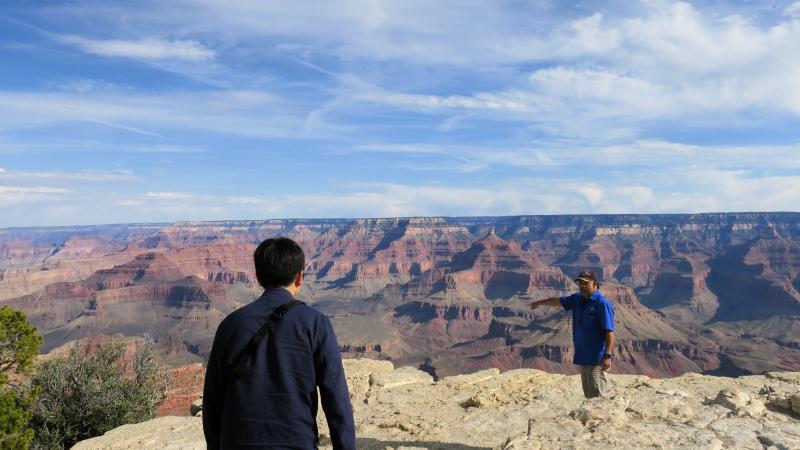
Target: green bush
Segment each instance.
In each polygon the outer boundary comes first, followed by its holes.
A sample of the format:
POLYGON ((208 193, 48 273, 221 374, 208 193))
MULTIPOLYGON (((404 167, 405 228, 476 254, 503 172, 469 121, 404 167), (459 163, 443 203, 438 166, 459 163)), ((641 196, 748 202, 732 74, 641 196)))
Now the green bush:
POLYGON ((25 383, 26 377, 30 372, 33 361, 41 348, 42 339, 22 312, 10 308, 5 305, 0 308, 0 449, 27 449, 34 433, 28 426, 31 415, 31 404, 35 396, 35 390, 31 390, 25 383))
POLYGON ((79 441, 100 435, 121 425, 139 422, 153 418, 166 393, 166 379, 160 375, 161 367, 155 357, 153 342, 148 340, 143 346, 139 347, 133 355, 126 355, 124 346, 118 343, 102 344, 92 356, 73 349, 68 356, 43 362, 33 377, 33 384, 39 391, 32 422, 35 433, 35 446, 41 448, 68 448, 79 441))

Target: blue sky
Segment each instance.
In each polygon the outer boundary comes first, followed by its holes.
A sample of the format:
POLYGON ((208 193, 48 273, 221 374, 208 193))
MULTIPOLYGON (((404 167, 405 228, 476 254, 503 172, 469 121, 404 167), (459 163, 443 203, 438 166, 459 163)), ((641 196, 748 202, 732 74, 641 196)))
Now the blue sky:
POLYGON ((558 1, 236 1, 187 0, 110 2, 112 1, 4 1, 0 14, 0 226, 54 225, 228 219, 612 213, 673 213, 727 211, 799 211, 800 198, 800 1, 674 2, 653 0, 567 3, 558 1))

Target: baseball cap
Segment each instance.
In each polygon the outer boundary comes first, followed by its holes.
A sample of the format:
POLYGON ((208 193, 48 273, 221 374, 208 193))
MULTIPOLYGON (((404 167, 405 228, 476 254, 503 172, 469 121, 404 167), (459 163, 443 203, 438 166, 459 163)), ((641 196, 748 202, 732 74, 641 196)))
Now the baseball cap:
POLYGON ((574 281, 576 281, 576 282, 580 280, 588 282, 593 282, 597 284, 599 287, 600 283, 600 282, 598 278, 594 272, 592 271, 583 271, 576 277, 574 281))

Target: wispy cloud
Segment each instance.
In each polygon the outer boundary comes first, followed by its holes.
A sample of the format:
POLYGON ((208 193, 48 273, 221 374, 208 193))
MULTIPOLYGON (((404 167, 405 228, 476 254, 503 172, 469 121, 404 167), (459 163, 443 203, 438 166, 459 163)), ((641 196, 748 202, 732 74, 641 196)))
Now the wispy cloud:
POLYGON ((96 196, 97 201, 88 204, 83 200, 84 194, 62 189, 38 187, 28 188, 0 186, 0 205, 16 205, 3 216, 1 227, 41 224, 97 223, 185 220, 352 217, 393 217, 404 216, 549 214, 646 213, 788 210, 800 200, 800 177, 792 175, 757 176, 751 172, 700 168, 684 172, 675 171, 655 172, 630 178, 601 175, 597 181, 587 181, 580 178, 554 178, 516 177, 474 187, 459 187, 441 184, 353 183, 317 194, 282 194, 266 196, 230 196, 188 192, 156 191, 137 194, 96 196))
POLYGON ((170 145, 151 145, 153 146, 122 147, 121 150, 126 151, 140 153, 177 153, 181 154, 194 153, 202 153, 206 151, 205 149, 182 146, 170 145))
POLYGON ((97 153, 134 153, 157 154, 185 154, 189 155, 207 152, 207 149, 198 146, 163 144, 146 144, 111 142, 95 140, 59 138, 55 137, 37 142, 32 142, 28 139, 18 138, 14 139, 8 138, 0 138, 0 153, 27 153, 31 154, 38 153, 64 152, 97 153))
POLYGON ((106 40, 91 39, 75 35, 63 35, 48 33, 51 38, 61 43, 75 46, 84 52, 106 57, 120 57, 141 60, 159 60, 174 59, 192 61, 204 61, 212 59, 215 53, 198 42, 190 40, 166 40, 155 38, 147 38, 133 41, 116 39, 106 40))
MULTIPOLYGON (((201 130, 223 134, 250 137, 289 137, 302 138, 308 134, 304 127, 304 111, 293 111, 300 106, 289 105, 285 100, 277 101, 275 96, 265 93, 236 90, 193 93, 180 93, 160 96, 150 95, 103 93, 87 94, 0 91, 0 104, 8 113, 0 116, 0 129, 19 129, 48 126, 63 123, 85 122, 119 129, 148 136, 163 137, 169 129, 182 132, 201 130)), ((329 131, 324 127, 318 127, 313 133, 323 134, 329 131)))
MULTIPOLYGON (((570 144, 555 145, 551 143, 524 147, 497 145, 462 145, 419 143, 395 144, 378 143, 370 144, 360 144, 342 152, 362 152, 437 155, 451 158, 477 170, 491 168, 506 168, 510 166, 527 169, 557 168, 574 167, 582 165, 601 168, 628 167, 658 169, 667 172, 699 167, 710 167, 727 170, 776 170, 776 161, 780 161, 780 169, 800 169, 800 143, 793 145, 757 146, 695 145, 656 140, 639 140, 623 144, 608 145, 570 144)), ((465 170, 458 164, 442 164, 446 169, 470 172, 465 170)))
POLYGON ((241 196, 226 196, 203 194, 187 192, 146 192, 141 196, 148 200, 187 202, 207 202, 236 204, 247 205, 266 205, 268 200, 264 198, 241 196))
POLYGON ((444 156, 454 161, 446 161, 444 164, 435 166, 426 165, 424 166, 420 165, 416 168, 423 170, 454 170, 465 173, 473 172, 485 169, 485 165, 466 155, 469 151, 465 152, 463 148, 452 148, 448 146, 439 146, 432 144, 362 144, 354 146, 348 149, 339 150, 340 153, 356 152, 396 154, 423 155, 431 155, 444 156))
POLYGON ((0 179, 26 180, 47 179, 52 180, 75 181, 134 181, 140 179, 133 172, 128 170, 108 171, 93 171, 65 172, 61 171, 55 172, 25 171, 9 170, 0 167, 0 179))
POLYGON ((796 17, 800 16, 800 2, 795 2, 787 6, 784 10, 784 15, 792 17, 796 17))
MULTIPOLYGON (((40 203, 52 200, 63 200, 66 196, 75 194, 75 192, 66 189, 43 186, 30 187, 10 186, 6 186, 0 185, 0 206, 5 207, 40 203)), ((17 217, 13 212, 7 212, 8 217, 5 219, 9 224, 13 224, 18 220, 24 220, 24 217, 17 217)))
POLYGON ((60 188, 44 187, 29 187, 7 186, 0 186, 0 193, 5 194, 18 194, 22 195, 37 194, 68 194, 72 192, 65 189, 60 188))
POLYGON ((18 63, 8 67, 11 81, 0 94, 0 149, 4 183, 66 190, 70 193, 20 192, 4 194, 29 199, 1 218, 9 223, 102 222, 227 218, 574 213, 684 212, 779 209, 798 203, 795 172, 800 168, 800 133, 795 125, 800 114, 800 3, 639 1, 571 3, 547 1, 514 2, 442 0, 307 2, 229 2, 182 0, 111 3, 90 0, 18 10, 32 26, 12 21, 11 37, 25 45, 0 45, 0 55, 18 63), (102 212, 91 211, 85 198, 101 198, 102 212), (73 171, 78 156, 94 169, 73 171), (98 194, 102 182, 115 186, 98 194), (114 171, 121 166, 133 169, 129 174, 114 171))

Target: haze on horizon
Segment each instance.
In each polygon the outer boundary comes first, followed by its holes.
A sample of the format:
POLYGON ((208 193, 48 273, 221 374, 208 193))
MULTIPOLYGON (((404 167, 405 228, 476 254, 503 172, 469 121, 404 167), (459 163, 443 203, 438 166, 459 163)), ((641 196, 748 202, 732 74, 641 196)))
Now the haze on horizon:
POLYGON ((350 217, 799 211, 800 193, 800 1, 701 1, 690 3, 655 0, 575 3, 535 0, 525 2, 315 1, 228 2, 214 1, 11 1, 0 5, 0 171, 0 227, 229 219, 350 217))

